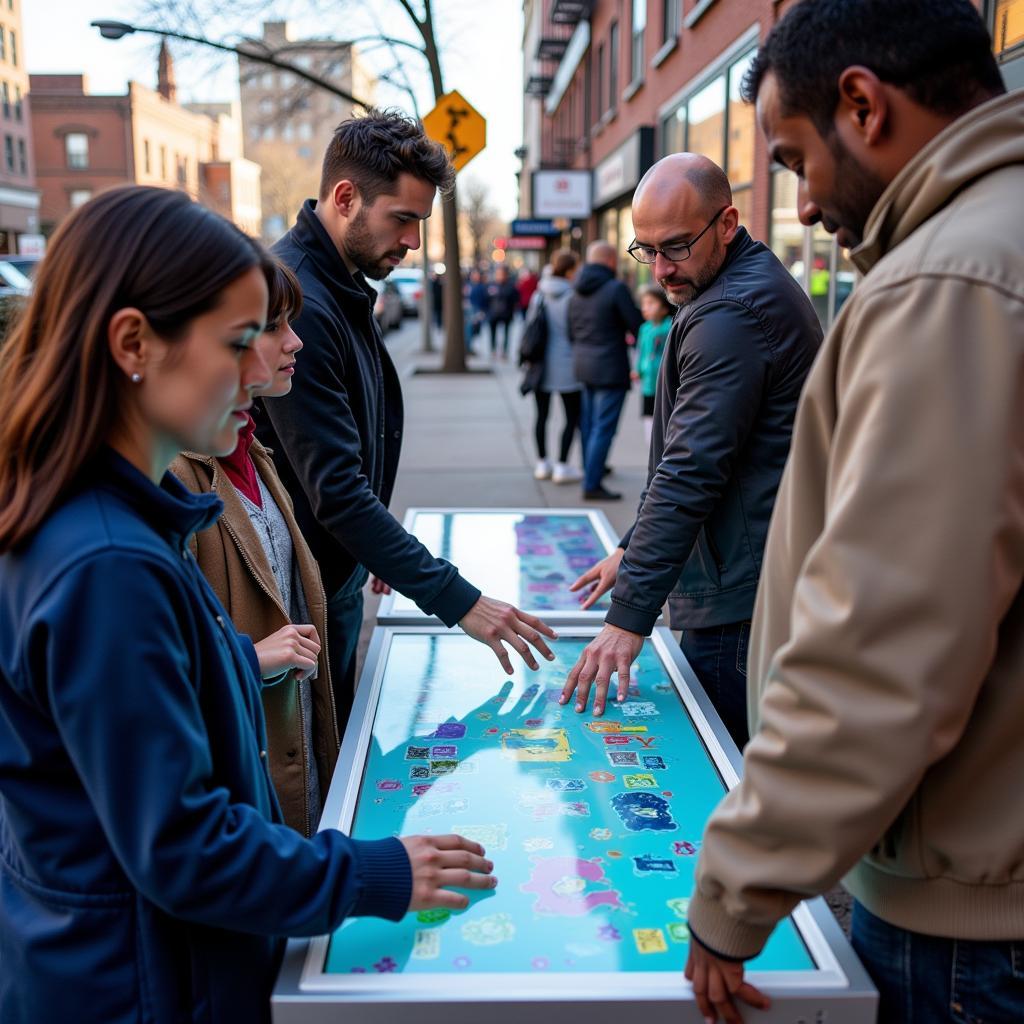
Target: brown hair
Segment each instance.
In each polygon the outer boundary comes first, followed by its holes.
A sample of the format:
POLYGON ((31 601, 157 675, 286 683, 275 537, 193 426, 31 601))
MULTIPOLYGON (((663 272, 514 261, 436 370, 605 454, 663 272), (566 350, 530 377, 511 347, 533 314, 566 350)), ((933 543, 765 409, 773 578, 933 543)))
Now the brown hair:
POLYGON ((277 258, 271 257, 267 274, 268 294, 267 330, 276 330, 285 322, 293 320, 300 314, 303 302, 302 290, 297 278, 291 270, 277 258))
POLYGON ((161 188, 130 186, 108 190, 74 211, 55 234, 37 272, 31 299, 0 352, 0 520, 0 553, 11 550, 30 537, 85 466, 100 449, 116 424, 127 383, 110 354, 107 331, 113 313, 128 306, 140 309, 155 332, 171 342, 183 338, 192 320, 216 307, 226 286, 255 266, 269 276, 269 264, 262 248, 231 223, 179 192, 161 188))
POLYGON ((551 268, 551 276, 565 278, 571 271, 577 267, 579 260, 578 256, 572 251, 568 249, 560 249, 553 254, 550 262, 551 268))
POLYGON ((365 116, 347 119, 337 127, 324 155, 319 196, 320 201, 326 201, 338 181, 348 179, 356 186, 365 204, 369 206, 382 194, 392 191, 400 174, 405 173, 428 182, 445 194, 454 186, 455 172, 445 148, 427 137, 421 123, 395 110, 371 108, 365 116))
POLYGON ((671 316, 674 314, 675 308, 671 303, 663 289, 656 285, 648 285, 643 288, 641 292, 641 299, 645 296, 650 296, 660 302, 665 310, 667 315, 671 316))

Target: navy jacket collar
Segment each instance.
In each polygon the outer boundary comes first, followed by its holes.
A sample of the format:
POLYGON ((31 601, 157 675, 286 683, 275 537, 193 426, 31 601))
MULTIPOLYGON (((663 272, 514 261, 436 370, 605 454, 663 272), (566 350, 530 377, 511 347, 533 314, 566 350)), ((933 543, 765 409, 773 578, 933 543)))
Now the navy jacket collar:
POLYGON ((361 272, 350 273, 325 227, 316 214, 316 200, 307 199, 301 208, 291 233, 294 240, 304 249, 312 255, 317 268, 326 277, 337 293, 340 301, 354 301, 364 304, 375 301, 376 293, 365 281, 361 272))
POLYGON ((104 447, 93 463, 92 482, 115 494, 129 505, 159 533, 177 547, 186 544, 193 534, 214 525, 223 510, 222 501, 213 493, 193 494, 168 471, 158 487, 152 481, 111 448, 104 447))

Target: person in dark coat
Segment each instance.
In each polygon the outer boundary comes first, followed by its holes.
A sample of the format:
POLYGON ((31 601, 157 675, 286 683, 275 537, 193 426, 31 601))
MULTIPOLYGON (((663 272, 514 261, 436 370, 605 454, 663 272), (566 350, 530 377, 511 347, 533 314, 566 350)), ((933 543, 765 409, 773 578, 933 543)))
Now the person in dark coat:
POLYGON ((500 265, 495 269, 493 279, 487 286, 487 320, 490 333, 491 356, 499 355, 503 359, 508 359, 511 325, 519 304, 519 293, 511 279, 506 267, 500 265), (499 328, 502 335, 502 342, 499 350, 498 339, 499 328))
POLYGON ((770 517, 787 456, 800 393, 823 337, 811 302, 776 256, 741 227, 727 177, 710 159, 692 154, 675 154, 657 163, 642 180, 633 198, 635 241, 629 250, 639 261, 653 265, 655 277, 677 309, 663 359, 656 395, 648 480, 634 526, 623 536, 618 550, 575 582, 576 589, 593 584, 586 606, 615 586, 604 630, 586 649, 567 680, 564 699, 578 686, 577 706, 585 706, 595 676, 599 683, 594 707, 603 711, 609 672, 618 671, 618 699, 625 697, 631 663, 668 599, 671 627, 682 631, 682 650, 739 747, 747 742, 746 646, 770 517))
POLYGON ((618 500, 622 495, 608 490, 602 483, 608 456, 630 384, 631 372, 628 351, 628 337, 637 335, 644 320, 627 285, 617 278, 618 259, 615 249, 606 241, 595 241, 587 249, 586 262, 577 275, 568 314, 569 337, 573 347, 575 377, 583 386, 581 434, 584 454, 583 497, 589 500, 618 500))
POLYGON ((328 934, 353 914, 397 920, 418 906, 467 906, 466 896, 439 888, 438 865, 473 862, 472 889, 494 887, 479 845, 456 837, 356 841, 329 827, 308 839, 285 825, 268 770, 259 665, 252 641, 236 632, 191 555, 189 539, 215 522, 223 507, 215 494, 192 494, 166 470, 183 448, 219 457, 233 451, 255 389, 269 384, 272 374, 254 344, 267 316, 267 257, 240 230, 178 191, 130 186, 104 192, 72 213, 52 239, 26 310, 0 354, 0 733, 0 1019, 6 1024, 153 1024, 240 1021, 270 1024, 269 998, 286 937, 328 934))
POLYGON ((430 216, 437 190, 450 187, 454 174, 445 149, 427 138, 419 123, 396 112, 374 112, 339 125, 325 155, 319 199, 305 202, 292 229, 274 246, 274 253, 297 275, 304 297, 302 312, 292 325, 306 346, 289 395, 265 404, 257 418, 257 438, 271 450, 282 480, 294 503, 296 518, 320 566, 328 599, 328 650, 342 732, 355 691, 357 646, 363 618, 363 587, 372 571, 376 593, 392 587, 414 600, 422 610, 490 645, 507 673, 513 671, 503 641, 511 645, 534 670, 538 666, 527 644, 553 659, 542 635, 555 636, 541 620, 483 595, 448 562, 435 557, 387 511, 395 483, 404 427, 403 402, 399 378, 372 312, 375 293, 364 278, 384 279, 420 241, 420 222, 430 216))

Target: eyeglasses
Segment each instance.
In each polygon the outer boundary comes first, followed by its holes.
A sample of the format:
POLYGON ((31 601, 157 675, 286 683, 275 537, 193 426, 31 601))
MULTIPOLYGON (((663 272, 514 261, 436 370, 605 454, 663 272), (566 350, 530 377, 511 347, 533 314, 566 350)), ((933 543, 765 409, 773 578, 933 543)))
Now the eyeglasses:
POLYGON ((726 206, 719 210, 700 233, 689 242, 670 244, 660 248, 640 244, 634 241, 626 251, 641 264, 654 264, 659 254, 663 256, 670 262, 676 263, 683 262, 689 259, 693 248, 699 240, 711 227, 722 213, 730 207, 726 206))

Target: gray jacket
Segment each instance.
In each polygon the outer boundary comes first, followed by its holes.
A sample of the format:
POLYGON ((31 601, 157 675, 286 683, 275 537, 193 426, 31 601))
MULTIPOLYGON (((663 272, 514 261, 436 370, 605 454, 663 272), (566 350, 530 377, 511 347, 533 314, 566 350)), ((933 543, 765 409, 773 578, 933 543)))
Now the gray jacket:
POLYGON ((568 332, 568 309, 573 290, 571 282, 563 277, 546 277, 541 280, 530 304, 528 317, 532 315, 542 299, 547 319, 548 332, 540 390, 548 392, 567 393, 581 390, 581 385, 575 375, 573 365, 573 353, 568 332))

